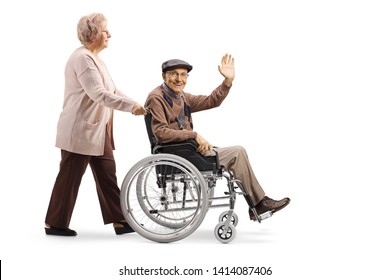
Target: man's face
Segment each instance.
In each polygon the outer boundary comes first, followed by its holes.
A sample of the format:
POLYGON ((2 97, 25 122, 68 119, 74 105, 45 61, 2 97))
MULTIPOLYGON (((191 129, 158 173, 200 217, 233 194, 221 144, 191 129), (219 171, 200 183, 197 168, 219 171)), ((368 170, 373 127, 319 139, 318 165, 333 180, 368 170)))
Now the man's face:
POLYGON ((188 75, 188 73, 187 69, 183 68, 177 68, 163 73, 163 77, 164 81, 169 88, 177 95, 183 92, 185 86, 187 81, 188 75))

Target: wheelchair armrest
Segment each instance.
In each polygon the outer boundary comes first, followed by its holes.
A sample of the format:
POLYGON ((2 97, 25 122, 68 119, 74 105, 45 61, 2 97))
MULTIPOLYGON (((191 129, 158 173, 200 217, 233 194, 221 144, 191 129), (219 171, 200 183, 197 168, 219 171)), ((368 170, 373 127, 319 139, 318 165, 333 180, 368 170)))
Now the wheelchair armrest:
POLYGON ((215 147, 214 145, 213 150, 215 154, 216 161, 218 169, 220 169, 224 167, 220 165, 218 151, 216 145, 215 147))
POLYGON ((154 154, 163 152, 165 149, 165 151, 174 149, 179 148, 185 148, 189 150, 190 151, 194 151, 195 153, 198 146, 198 143, 194 140, 186 140, 188 141, 180 142, 175 142, 160 144, 155 145, 152 152, 154 154))
POLYGON ((152 152, 153 154, 162 153, 174 154, 183 157, 189 161, 193 164, 201 171, 211 170, 216 173, 221 168, 219 162, 218 154, 215 149, 215 156, 203 156, 201 153, 197 152, 198 143, 194 140, 186 140, 188 141, 162 144, 159 144, 154 147, 152 152))

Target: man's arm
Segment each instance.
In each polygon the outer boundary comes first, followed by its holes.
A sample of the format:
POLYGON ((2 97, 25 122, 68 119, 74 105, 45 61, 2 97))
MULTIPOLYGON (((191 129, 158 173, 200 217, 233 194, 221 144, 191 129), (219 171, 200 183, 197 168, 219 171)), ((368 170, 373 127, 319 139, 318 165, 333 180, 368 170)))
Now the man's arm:
POLYGON ((189 102, 191 107, 191 111, 194 112, 205 110, 213 108, 220 106, 228 94, 232 85, 235 76, 234 59, 231 55, 226 54, 221 58, 221 63, 218 67, 219 72, 224 78, 222 84, 217 87, 211 94, 207 96, 203 95, 194 95, 188 94, 189 102))
MULTIPOLYGON (((222 84, 214 90, 212 94, 208 96, 208 102, 210 103, 209 107, 216 107, 220 105, 227 95, 229 91, 235 76, 234 62, 234 58, 230 55, 225 54, 222 58, 221 63, 218 67, 219 72, 224 76, 224 80, 222 84)), ((213 149, 213 145, 206 140, 199 134, 196 135, 196 141, 199 145, 197 150, 201 153, 204 153, 213 149)))

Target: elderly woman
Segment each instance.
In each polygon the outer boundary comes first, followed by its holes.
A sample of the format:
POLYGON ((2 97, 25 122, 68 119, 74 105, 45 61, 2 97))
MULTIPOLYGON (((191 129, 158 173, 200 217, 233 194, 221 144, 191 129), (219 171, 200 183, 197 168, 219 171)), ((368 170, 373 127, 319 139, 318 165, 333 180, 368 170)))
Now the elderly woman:
POLYGON ((61 156, 60 169, 54 185, 45 221, 45 233, 50 235, 73 236, 77 235, 76 231, 69 229, 70 222, 82 177, 88 165, 91 167, 95 181, 103 219, 105 224, 113 223, 116 234, 134 232, 124 220, 120 205, 120 191, 117 184, 115 160, 113 154, 114 145, 113 136, 113 110, 119 110, 131 113, 135 115, 145 115, 145 108, 116 88, 104 63, 99 56, 100 52, 107 47, 111 35, 107 29, 107 20, 102 14, 94 13, 80 19, 77 27, 78 37, 82 45, 72 53, 65 67, 65 87, 63 109, 60 115, 57 128, 56 147, 61 148, 61 156))

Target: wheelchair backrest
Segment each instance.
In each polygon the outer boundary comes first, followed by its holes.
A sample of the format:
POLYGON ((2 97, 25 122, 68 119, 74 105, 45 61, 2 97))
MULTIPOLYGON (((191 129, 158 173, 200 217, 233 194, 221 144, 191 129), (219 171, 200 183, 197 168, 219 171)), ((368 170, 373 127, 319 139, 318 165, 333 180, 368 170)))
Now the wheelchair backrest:
POLYGON ((152 119, 152 115, 149 109, 147 107, 147 114, 146 114, 144 119, 145 121, 147 132, 151 148, 152 154, 154 148, 158 143, 156 138, 153 132, 151 127, 152 119))

